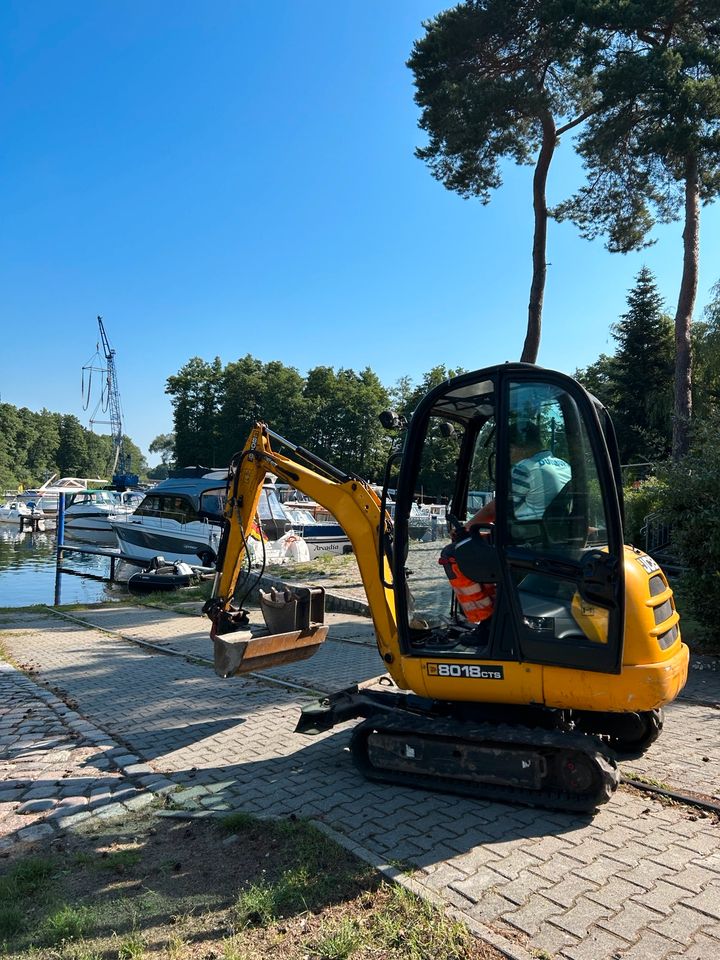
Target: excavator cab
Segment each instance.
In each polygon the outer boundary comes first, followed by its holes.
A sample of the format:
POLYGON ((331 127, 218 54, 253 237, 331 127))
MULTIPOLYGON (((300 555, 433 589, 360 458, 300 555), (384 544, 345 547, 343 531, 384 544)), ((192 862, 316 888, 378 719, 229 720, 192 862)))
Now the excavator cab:
POLYGON ((436 685, 431 670, 470 678, 492 661, 544 664, 614 674, 621 670, 624 626, 623 549, 618 455, 612 427, 603 409, 575 381, 559 373, 519 364, 509 364, 455 378, 429 393, 413 415, 405 440, 396 496, 393 565, 399 644, 404 657, 425 659, 425 685, 430 693, 436 685), (423 531, 417 522, 416 491, 434 503, 425 511, 437 517, 439 504, 444 504, 444 516, 423 531), (440 654, 452 659, 452 663, 434 663, 440 654))

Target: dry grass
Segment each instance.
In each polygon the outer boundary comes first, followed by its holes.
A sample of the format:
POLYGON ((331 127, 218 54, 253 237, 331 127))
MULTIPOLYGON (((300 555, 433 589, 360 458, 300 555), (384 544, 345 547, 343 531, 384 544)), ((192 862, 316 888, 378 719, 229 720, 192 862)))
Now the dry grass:
POLYGON ((172 960, 348 960, 499 960, 500 954, 472 938, 465 928, 401 887, 385 883, 381 876, 305 822, 257 821, 241 814, 222 822, 207 819, 184 822, 150 815, 109 825, 96 824, 53 845, 51 853, 4 860, 0 882, 0 956, 21 960, 136 960, 158 956, 172 960))

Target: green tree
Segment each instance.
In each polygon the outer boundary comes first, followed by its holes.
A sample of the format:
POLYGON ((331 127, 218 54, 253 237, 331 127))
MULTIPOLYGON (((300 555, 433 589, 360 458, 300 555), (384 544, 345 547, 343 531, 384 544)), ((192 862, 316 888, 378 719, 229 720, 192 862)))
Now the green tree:
POLYGON ((0 491, 9 491, 15 488, 21 480, 17 470, 17 444, 16 440, 20 425, 17 409, 12 404, 0 403, 0 491))
POLYGON ((675 317, 675 371, 673 431, 673 455, 677 460, 689 451, 692 402, 691 322, 695 304, 698 271, 700 204, 714 199, 720 190, 720 10, 716 0, 587 0, 576 4, 582 23, 614 37, 601 68, 594 73, 601 102, 577 140, 588 174, 587 184, 570 200, 555 210, 556 216, 573 218, 588 239, 605 234, 609 250, 625 252, 645 246, 654 223, 683 218, 683 269, 675 317))
POLYGON ((139 447, 125 434, 123 436, 123 448, 125 453, 126 465, 128 471, 138 475, 142 475, 146 474, 148 467, 146 458, 139 447))
POLYGON ((83 468, 83 475, 87 477, 95 477, 110 480, 113 472, 114 454, 112 439, 109 435, 97 434, 93 432, 85 431, 86 449, 86 458, 83 468))
MULTIPOLYGON (((32 484, 36 476, 33 464, 29 455, 29 451, 37 431, 38 415, 25 406, 16 410, 15 430, 13 440, 13 470, 18 482, 26 486, 32 484)), ((39 475, 41 480, 45 480, 54 470, 54 466, 57 462, 57 449, 52 459, 54 463, 44 464, 39 475)), ((60 423, 60 416, 57 420, 58 430, 60 423)))
POLYGON ((168 465, 161 463, 153 467, 149 468, 146 472, 146 476, 148 480, 159 481, 169 478, 170 472, 168 465))
POLYGON ((378 415, 388 407, 388 393, 372 370, 366 368, 359 373, 351 370, 342 369, 337 373, 336 382, 341 401, 336 413, 335 425, 334 452, 337 465, 366 479, 375 481, 381 479, 384 463, 390 448, 390 442, 384 433, 378 415))
POLYGON ((161 457, 161 462, 167 469, 174 460, 175 442, 175 435, 172 433, 166 433, 160 434, 153 439, 149 446, 149 452, 154 454, 159 453, 161 457))
POLYGON ((485 204, 502 182, 500 162, 509 158, 521 164, 534 163, 533 193, 534 230, 527 334, 520 359, 535 363, 539 349, 546 270, 547 220, 546 182, 558 139, 586 119, 595 107, 592 66, 596 63, 603 34, 587 30, 581 20, 573 16, 573 5, 551 0, 467 0, 424 23, 425 35, 415 43, 408 64, 414 75, 415 101, 422 110, 418 126, 428 134, 428 144, 416 150, 416 156, 427 162, 434 177, 464 198, 477 197, 485 204))
POLYGON ((175 448, 176 461, 179 466, 202 465, 215 466, 218 449, 218 412, 223 382, 221 361, 217 356, 211 364, 195 356, 189 360, 177 374, 168 378, 165 392, 170 395, 173 408, 174 431, 176 439, 175 448))
POLYGON ((697 420, 690 453, 680 461, 671 462, 659 472, 659 511, 670 527, 673 549, 687 568, 681 579, 682 595, 690 613, 701 623, 705 637, 716 644, 720 643, 720 623, 716 614, 720 603, 720 527, 718 520, 720 513, 720 445, 717 440, 720 430, 720 418, 715 414, 704 421, 697 420))
POLYGON ((286 366, 279 361, 272 361, 265 364, 262 369, 262 388, 257 398, 262 412, 262 417, 276 432, 293 440, 298 436, 298 427, 304 421, 304 405, 303 396, 304 380, 296 368, 286 366))
POLYGON ((218 419, 219 433, 219 452, 218 463, 223 465, 228 463, 233 455, 242 448, 253 422, 263 419, 262 406, 262 399, 265 387, 262 361, 248 355, 227 365, 222 373, 218 419))
POLYGON ((341 450, 341 446, 336 426, 338 412, 343 403, 342 389, 333 367, 319 366, 310 370, 307 375, 303 394, 306 406, 308 431, 306 445, 310 449, 330 462, 334 462, 341 450))
POLYGON ((618 399, 615 387, 615 358, 602 353, 596 362, 583 369, 577 369, 574 374, 574 378, 578 381, 610 411, 616 410, 618 406, 618 399))
POLYGON ((618 346, 614 359, 613 380, 616 407, 612 412, 618 436, 621 459, 626 463, 636 459, 656 461, 663 460, 670 454, 672 441, 671 416, 673 397, 673 328, 671 320, 664 311, 662 298, 658 292, 654 277, 648 268, 643 267, 637 277, 635 286, 628 295, 628 311, 611 330, 618 346))
POLYGON ((610 329, 617 346, 613 357, 603 355, 585 370, 576 371, 575 377, 609 409, 616 430, 621 459, 625 464, 639 460, 653 462, 663 460, 670 454, 673 371, 673 323, 666 313, 653 274, 644 266, 637 276, 635 285, 627 295, 628 311, 610 329))
POLYGON ((701 421, 720 412, 720 282, 713 287, 711 300, 706 306, 701 320, 693 324, 693 409, 695 418, 701 421))
MULTIPOLYGON (((417 479, 417 493, 430 500, 445 496, 453 489, 456 475, 456 466, 459 453, 459 434, 454 434, 448 437, 432 430, 428 435, 423 450, 422 459, 417 479)), ((449 369, 442 365, 437 365, 427 372, 408 396, 403 413, 409 420, 416 408, 428 392, 445 381, 466 371, 462 368, 449 369)))
POLYGON ((86 436, 87 431, 83 428, 78 419, 72 415, 63 415, 60 420, 59 443, 57 454, 57 465, 61 475, 76 476, 82 476, 86 475, 88 452, 86 436))
POLYGON ((218 417, 220 463, 225 465, 242 446, 252 426, 258 421, 266 422, 274 431, 295 442, 304 443, 306 430, 303 395, 304 380, 297 370, 278 361, 271 361, 266 364, 249 354, 227 365, 222 374, 221 400, 218 417))

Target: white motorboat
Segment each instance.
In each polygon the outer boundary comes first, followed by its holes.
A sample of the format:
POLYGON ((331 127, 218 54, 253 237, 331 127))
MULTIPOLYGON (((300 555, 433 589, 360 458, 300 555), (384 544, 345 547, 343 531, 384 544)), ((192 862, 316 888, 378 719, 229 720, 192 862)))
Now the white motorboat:
POLYGON ((1 505, 0 506, 0 522, 10 524, 22 526, 26 524, 30 525, 37 530, 45 530, 45 514, 35 505, 31 506, 20 500, 13 499, 1 505))
POLYGON ((18 497, 29 506, 33 505, 43 511, 47 517, 55 517, 58 511, 59 496, 61 493, 66 495, 66 503, 70 495, 85 490, 104 486, 108 481, 100 478, 58 477, 54 475, 38 488, 26 490, 18 497))
POLYGON ((127 519, 143 500, 143 494, 133 491, 118 492, 110 490, 94 490, 88 489, 69 495, 65 513, 65 530, 68 535, 81 539, 115 543, 116 537, 109 519, 127 519))
POLYGON ((190 468, 163 481, 146 493, 138 507, 126 518, 110 517, 109 522, 115 533, 123 556, 136 561, 148 561, 160 556, 170 563, 182 561, 191 565, 213 566, 219 545, 226 488, 227 470, 208 471, 201 468, 190 468))
POLYGON ((287 502, 283 504, 285 515, 289 518, 293 532, 304 540, 308 548, 310 561, 321 555, 341 555, 352 552, 352 544, 340 524, 336 522, 316 520, 311 512, 287 502))

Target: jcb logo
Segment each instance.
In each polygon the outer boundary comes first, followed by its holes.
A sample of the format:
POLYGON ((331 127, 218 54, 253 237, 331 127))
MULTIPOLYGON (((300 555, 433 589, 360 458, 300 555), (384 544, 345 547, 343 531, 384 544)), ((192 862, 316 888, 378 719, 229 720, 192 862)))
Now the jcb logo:
POLYGON ((638 562, 649 575, 660 570, 658 563, 651 557, 646 555, 643 555, 636 558, 638 562))

